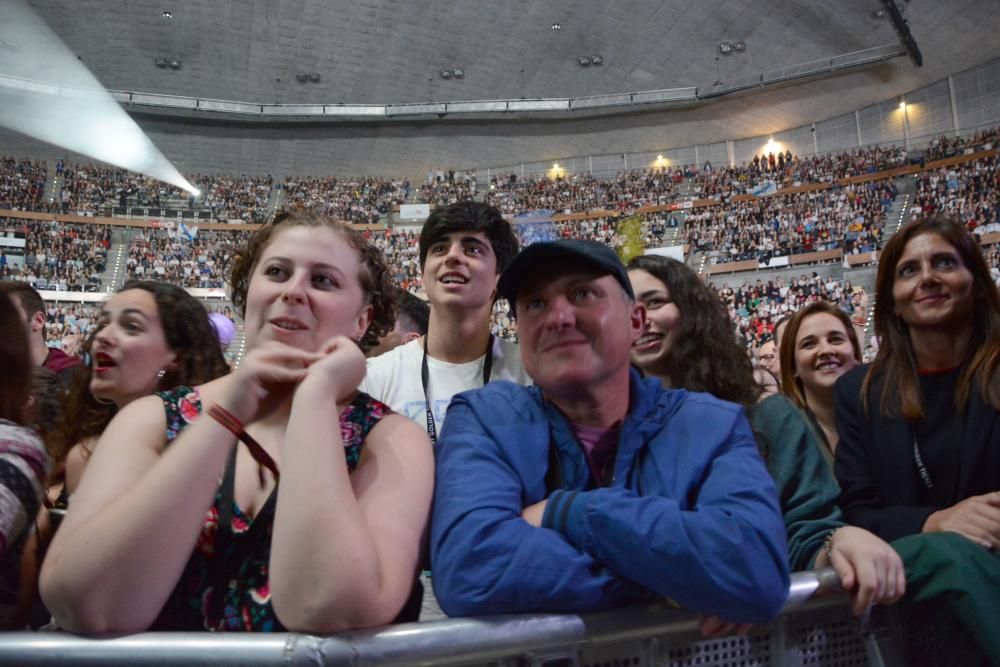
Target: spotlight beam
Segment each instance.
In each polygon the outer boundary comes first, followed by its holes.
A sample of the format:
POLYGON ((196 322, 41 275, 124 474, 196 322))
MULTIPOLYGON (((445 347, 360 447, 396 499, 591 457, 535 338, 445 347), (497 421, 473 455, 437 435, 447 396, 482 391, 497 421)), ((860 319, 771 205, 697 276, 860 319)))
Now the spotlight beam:
POLYGON ((0 78, 0 126, 101 161, 152 177, 179 187, 197 196, 198 192, 161 152, 83 64, 39 17, 20 0, 5 0, 4 19, 0 24, 0 59, 3 63, 3 74, 0 78))

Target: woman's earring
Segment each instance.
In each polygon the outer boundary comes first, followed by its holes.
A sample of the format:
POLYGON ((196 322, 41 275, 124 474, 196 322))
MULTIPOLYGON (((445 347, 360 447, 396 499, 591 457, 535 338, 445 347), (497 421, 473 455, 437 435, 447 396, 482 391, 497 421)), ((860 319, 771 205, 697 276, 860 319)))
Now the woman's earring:
POLYGON ((158 370, 156 374, 157 380, 161 380, 165 377, 166 371, 164 368, 162 368, 158 370))

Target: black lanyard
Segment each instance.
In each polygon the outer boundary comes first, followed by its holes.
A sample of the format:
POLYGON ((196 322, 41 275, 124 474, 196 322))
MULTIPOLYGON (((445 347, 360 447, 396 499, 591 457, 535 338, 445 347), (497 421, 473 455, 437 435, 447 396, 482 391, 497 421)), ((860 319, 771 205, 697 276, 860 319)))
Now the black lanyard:
MULTIPOLYGON (((422 386, 425 399, 426 409, 426 428, 433 446, 437 441, 436 426, 433 414, 432 404, 429 398, 428 388, 429 384, 429 375, 427 345, 427 340, 428 334, 425 334, 423 344, 423 353, 421 371, 422 386)), ((491 332, 488 340, 483 368, 483 387, 488 383, 491 375, 493 356, 493 347, 494 337, 491 332)))

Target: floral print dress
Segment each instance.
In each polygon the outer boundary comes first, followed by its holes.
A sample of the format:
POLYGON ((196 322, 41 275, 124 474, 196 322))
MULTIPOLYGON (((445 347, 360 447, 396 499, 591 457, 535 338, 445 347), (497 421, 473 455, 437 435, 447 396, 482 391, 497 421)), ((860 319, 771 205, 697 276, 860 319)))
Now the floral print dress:
MULTIPOLYGON (((218 540, 220 505, 223 501, 221 487, 208 511, 194 550, 179 580, 151 630, 172 631, 285 631, 271 606, 268 571, 277 488, 255 518, 249 518, 233 500, 232 505, 232 521, 224 540, 218 540), (224 553, 216 553, 216 545, 224 544, 224 553), (224 590, 216 591, 216 582, 223 583, 224 590)), ((365 438, 375 424, 391 412, 389 407, 360 392, 339 418, 348 471, 352 472, 357 466, 365 438)), ((170 391, 158 393, 166 410, 168 446, 188 424, 199 418, 202 408, 197 388, 180 387, 170 391)))

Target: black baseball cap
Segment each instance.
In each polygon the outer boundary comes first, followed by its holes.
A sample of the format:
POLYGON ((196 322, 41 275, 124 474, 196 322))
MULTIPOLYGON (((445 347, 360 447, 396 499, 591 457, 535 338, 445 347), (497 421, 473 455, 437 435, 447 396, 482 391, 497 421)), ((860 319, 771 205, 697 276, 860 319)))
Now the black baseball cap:
POLYGON ((561 239, 556 241, 535 243, 523 249, 510 263, 501 275, 497 287, 499 296, 507 299, 510 304, 511 311, 516 317, 516 299, 524 284, 525 279, 532 275, 537 268, 559 261, 569 261, 614 277, 621 285, 630 298, 634 299, 634 293, 625 267, 614 251, 607 245, 595 241, 576 239, 561 239))

